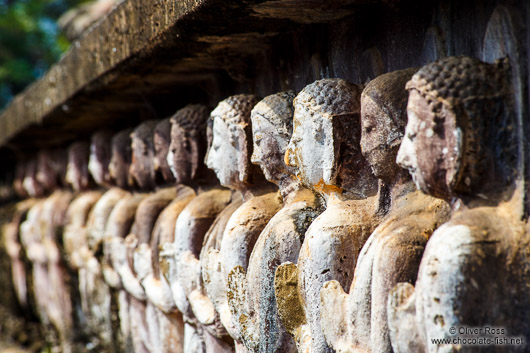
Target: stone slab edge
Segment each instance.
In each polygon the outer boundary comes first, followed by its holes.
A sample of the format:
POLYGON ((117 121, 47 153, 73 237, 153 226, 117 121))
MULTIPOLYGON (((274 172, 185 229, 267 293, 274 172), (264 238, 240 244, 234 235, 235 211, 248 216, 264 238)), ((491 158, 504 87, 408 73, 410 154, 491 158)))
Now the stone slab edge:
POLYGON ((148 51, 160 41, 163 34, 169 31, 180 20, 191 15, 210 0, 129 0, 118 4, 108 16, 94 25, 78 40, 73 43, 71 47, 55 65, 41 78, 32 84, 23 92, 15 97, 8 107, 0 115, 0 146, 4 145, 14 136, 32 124, 41 124, 46 117, 57 108, 68 109, 66 102, 96 80, 110 80, 111 71, 125 61, 141 52, 148 51))

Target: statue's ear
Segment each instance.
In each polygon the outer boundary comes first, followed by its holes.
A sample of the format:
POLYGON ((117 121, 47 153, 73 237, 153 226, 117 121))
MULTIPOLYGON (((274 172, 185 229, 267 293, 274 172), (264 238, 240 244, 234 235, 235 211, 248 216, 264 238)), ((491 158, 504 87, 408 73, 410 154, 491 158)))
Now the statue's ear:
POLYGON ((249 180, 250 165, 250 158, 252 151, 252 143, 251 134, 252 134, 250 126, 246 126, 237 128, 236 137, 237 149, 239 153, 238 161, 239 181, 245 183, 249 180))

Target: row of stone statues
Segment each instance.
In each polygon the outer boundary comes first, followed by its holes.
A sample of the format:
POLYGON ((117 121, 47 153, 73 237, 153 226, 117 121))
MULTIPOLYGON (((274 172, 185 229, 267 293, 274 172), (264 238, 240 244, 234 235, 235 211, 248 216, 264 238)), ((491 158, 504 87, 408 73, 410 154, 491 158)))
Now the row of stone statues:
POLYGON ((349 352, 526 351, 526 346, 462 346, 458 344, 433 344, 431 340, 454 337, 448 328, 488 326, 504 327, 510 336, 530 337, 529 243, 523 216, 518 122, 514 116, 509 63, 505 60, 490 65, 468 57, 449 57, 417 69, 406 69, 381 75, 362 87, 340 79, 323 79, 308 85, 298 94, 289 90, 260 99, 252 95, 236 95, 223 100, 211 113, 202 105, 188 105, 164 121, 147 121, 113 135, 107 131, 95 132, 90 143, 76 142, 69 148, 67 158, 58 152, 41 151, 36 159, 18 165, 14 188, 27 199, 18 203, 12 222, 4 228, 4 241, 12 262, 12 275, 19 303, 34 309, 44 327, 55 333, 64 352, 72 351, 85 335, 97 337, 100 350, 146 352, 349 352))

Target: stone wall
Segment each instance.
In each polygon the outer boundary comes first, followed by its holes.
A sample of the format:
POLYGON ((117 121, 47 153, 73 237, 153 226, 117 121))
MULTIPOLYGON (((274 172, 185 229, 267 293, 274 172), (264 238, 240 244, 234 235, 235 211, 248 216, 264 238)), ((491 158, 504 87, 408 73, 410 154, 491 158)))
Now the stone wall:
POLYGON ((172 3, 144 6, 133 0, 126 2, 78 42, 57 66, 19 97, 0 117, 4 125, 2 157, 6 164, 2 186, 2 265, 4 334, 37 350, 44 344, 60 351, 161 352, 346 352, 529 351, 530 327, 527 180, 528 27, 530 7, 522 2, 335 2, 326 6, 308 1, 221 3, 213 1, 182 3, 172 18, 172 3), (56 97, 40 108, 26 103, 52 92, 56 97), (120 60, 109 59, 109 42, 119 42, 120 60), (135 29, 124 34, 117 30, 100 43, 101 32, 124 27, 135 29), (54 88, 48 87, 57 70, 67 70, 54 88), (71 63, 89 59, 95 72, 71 63))

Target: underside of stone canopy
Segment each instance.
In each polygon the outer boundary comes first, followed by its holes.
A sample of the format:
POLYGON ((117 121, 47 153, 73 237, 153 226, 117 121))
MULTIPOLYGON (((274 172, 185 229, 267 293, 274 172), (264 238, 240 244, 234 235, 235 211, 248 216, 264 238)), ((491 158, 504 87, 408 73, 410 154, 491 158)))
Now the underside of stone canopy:
MULTIPOLYGON (((187 103, 205 103, 213 107, 220 100, 232 94, 249 92, 263 96, 280 90, 291 89, 299 90, 317 78, 338 77, 354 82, 365 82, 379 74, 397 69, 422 65, 442 56, 457 55, 484 56, 483 39, 492 13, 503 1, 401 1, 355 0, 322 1, 302 0, 268 1, 228 1, 212 0, 180 1, 150 1, 130 0, 121 3, 105 18, 94 25, 72 44, 71 49, 41 78, 16 97, 0 116, 0 156, 5 165, 34 152, 37 148, 64 146, 72 141, 84 139, 100 127, 116 129, 150 118, 165 118, 187 103)), ((523 1, 506 6, 508 21, 525 22, 528 11, 523 1)), ((520 37, 520 45, 525 44, 526 33, 519 32, 512 35, 520 37)))

